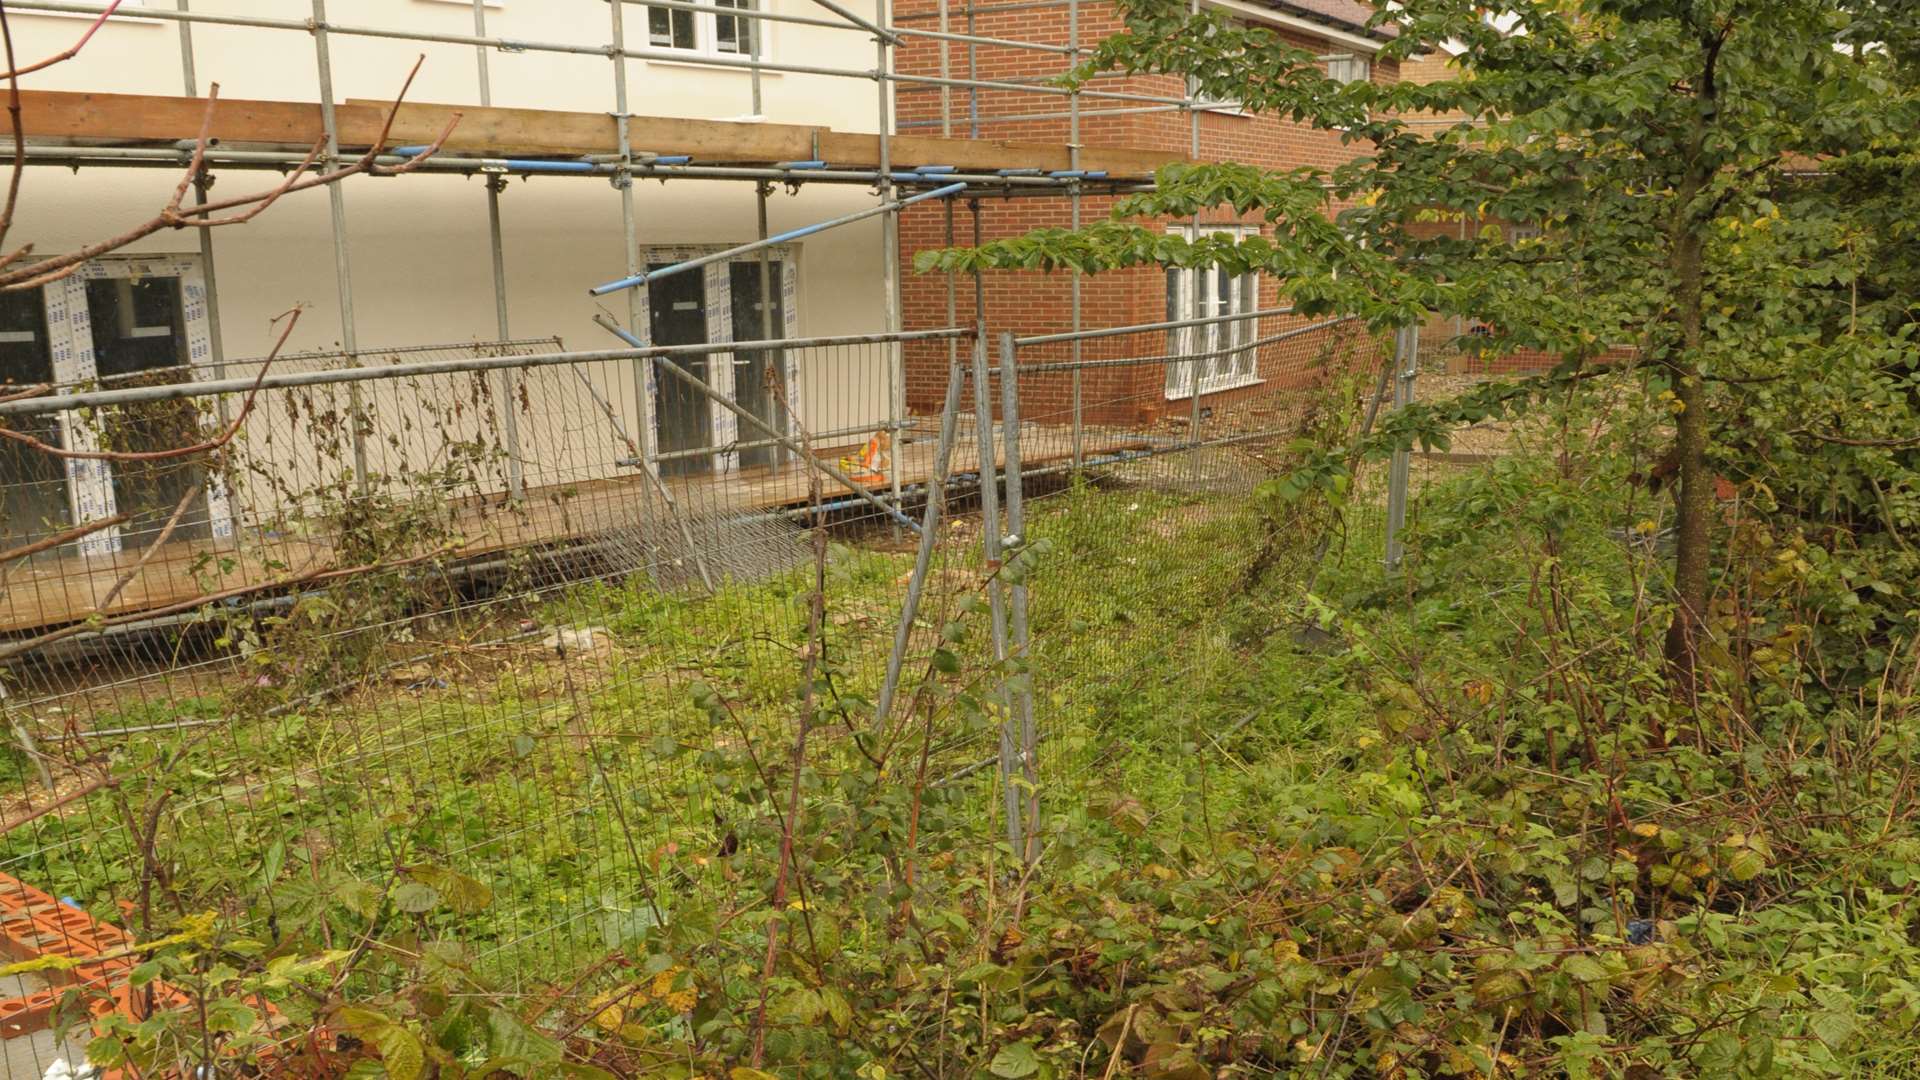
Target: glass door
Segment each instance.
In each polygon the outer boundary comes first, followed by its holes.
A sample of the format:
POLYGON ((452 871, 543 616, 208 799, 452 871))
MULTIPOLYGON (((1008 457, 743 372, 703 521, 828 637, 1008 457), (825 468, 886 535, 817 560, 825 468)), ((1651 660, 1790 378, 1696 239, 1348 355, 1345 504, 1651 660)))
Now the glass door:
MULTIPOLYGON (((663 372, 657 376, 656 423, 660 473, 669 476, 711 472, 711 455, 665 457, 676 452, 712 447, 712 412, 708 399, 686 381, 663 372)), ((704 274, 688 271, 648 283, 652 345, 702 344, 708 341, 704 274)), ((708 381, 709 356, 673 356, 673 361, 701 381, 708 381)), ((649 270, 664 269, 668 263, 651 264, 649 270)))
MULTIPOLYGON (((761 269, 758 260, 729 263, 730 289, 732 300, 732 341, 757 341, 785 336, 785 314, 781 284, 785 267, 780 260, 769 260, 767 278, 773 294, 771 307, 761 297, 761 269)), ((750 413, 784 434, 787 430, 787 417, 779 402, 785 355, 784 350, 744 350, 734 353, 734 400, 750 413)), ((781 447, 745 449, 738 454, 741 468, 772 467, 780 462, 781 447)), ((763 435, 742 425, 741 437, 744 442, 765 442, 763 435)))

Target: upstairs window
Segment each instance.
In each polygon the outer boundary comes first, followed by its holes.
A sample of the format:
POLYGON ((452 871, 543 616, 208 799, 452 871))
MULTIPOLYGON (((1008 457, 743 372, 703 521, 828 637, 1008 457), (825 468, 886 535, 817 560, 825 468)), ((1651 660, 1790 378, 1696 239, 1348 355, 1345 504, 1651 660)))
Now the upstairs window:
POLYGON ((695 11, 682 8, 648 7, 648 42, 651 47, 710 55, 750 57, 760 55, 756 38, 758 21, 724 14, 727 10, 755 10, 754 0, 700 0, 703 10, 695 11))
POLYGON ((1371 74, 1370 60, 1363 57, 1349 55, 1334 58, 1327 61, 1327 73, 1329 78, 1341 83, 1348 83, 1369 81, 1371 74))

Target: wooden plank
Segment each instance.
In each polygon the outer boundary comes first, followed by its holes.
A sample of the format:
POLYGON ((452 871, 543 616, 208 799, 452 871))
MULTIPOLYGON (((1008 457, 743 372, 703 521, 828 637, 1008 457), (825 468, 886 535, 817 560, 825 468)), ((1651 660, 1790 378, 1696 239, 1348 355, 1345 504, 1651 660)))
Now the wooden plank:
MULTIPOLYGON (((394 145, 431 143, 457 111, 462 117, 446 147, 453 152, 499 156, 568 156, 617 153, 617 134, 612 117, 597 113, 411 103, 401 106, 390 137, 394 145)), ((878 138, 873 134, 838 133, 823 127, 660 117, 632 117, 629 126, 635 151, 691 156, 699 163, 765 163, 821 157, 836 166, 858 168, 878 165, 878 138)), ((197 137, 205 114, 205 99, 189 97, 22 90, 22 121, 28 138, 124 144, 172 143, 197 137)), ((1070 161, 1064 145, 908 135, 890 139, 891 160, 904 167, 940 164, 976 172, 1015 168, 1066 169, 1070 161)), ((224 145, 264 145, 304 151, 322 135, 320 107, 307 103, 222 98, 216 107, 211 135, 224 145)), ((1182 160, 1181 155, 1148 150, 1086 146, 1081 153, 1081 168, 1121 177, 1146 177, 1162 164, 1182 160)), ((336 108, 343 148, 363 149, 377 139, 388 103, 352 98, 336 108)))
MULTIPOLYGON (((996 140, 897 135, 889 138, 889 159, 897 166, 908 168, 919 165, 951 165, 962 171, 994 171, 1013 168, 1036 168, 1053 171, 1071 168, 1071 159, 1066 145, 996 140)), ((1150 177, 1159 166, 1187 159, 1182 155, 1158 151, 1084 146, 1079 167, 1087 171, 1104 171, 1115 177, 1150 177)), ((821 138, 821 153, 829 162, 871 166, 878 163, 878 139, 872 134, 825 133, 821 138)))
MULTIPOLYGON (((449 150, 509 156, 611 154, 618 152, 618 134, 613 118, 606 114, 510 108, 404 103, 394 121, 393 140, 396 144, 425 144, 437 137, 456 112, 462 117, 447 145, 449 150)), ((670 155, 687 154, 702 162, 767 162, 810 158, 814 134, 825 129, 796 125, 739 123, 724 121, 635 116, 629 122, 630 143, 635 151, 670 155)), ((383 116, 387 104, 367 99, 349 99, 349 105, 383 116)), ((355 144, 369 144, 379 134, 376 127, 352 130, 355 144)), ((343 123, 343 141, 348 130, 343 123)))
MULTIPOLYGON (((206 99, 189 97, 23 90, 21 94, 23 127, 28 138, 74 139, 115 142, 164 143, 197 138, 206 112, 206 99)), ((212 136, 223 143, 281 144, 306 149, 323 134, 321 114, 317 104, 222 99, 216 107, 212 136)), ((361 115, 363 110, 343 105, 337 114, 342 125, 372 123, 377 132, 378 112, 361 115)))

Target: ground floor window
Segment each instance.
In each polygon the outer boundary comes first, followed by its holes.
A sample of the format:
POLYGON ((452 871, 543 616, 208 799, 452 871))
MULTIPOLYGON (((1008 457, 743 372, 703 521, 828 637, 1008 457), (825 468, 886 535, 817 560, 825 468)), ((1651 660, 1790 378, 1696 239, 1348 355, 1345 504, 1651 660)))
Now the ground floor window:
MULTIPOLYGON (((110 389, 188 381, 203 373, 212 356, 204 278, 198 255, 99 259, 84 265, 76 275, 33 291, 0 295, 0 387, 52 384, 64 393, 84 388, 110 389)), ((9 441, 0 448, 0 548, 27 543, 85 523, 125 514, 126 523, 90 535, 70 546, 87 555, 107 555, 149 544, 179 512, 172 540, 230 537, 233 523, 224 490, 196 458, 124 462, 65 459, 9 441)), ((8 423, 52 446, 70 450, 155 451, 190 445, 204 437, 203 402, 188 399, 93 410, 83 415, 55 413, 16 418, 8 423)))
MULTIPOLYGON (((1200 393, 1212 393, 1258 382, 1256 356, 1250 345, 1257 333, 1256 320, 1247 319, 1170 329, 1167 346, 1171 357, 1197 357, 1197 362, 1168 364, 1166 394, 1169 399, 1193 395, 1196 376, 1200 393)), ((1166 317, 1169 322, 1208 319, 1253 313, 1258 309, 1258 275, 1231 275, 1221 268, 1197 269, 1169 268, 1166 272, 1166 317)), ((1251 226, 1175 226, 1171 231, 1192 238, 1202 235, 1251 236, 1259 231, 1251 226)))

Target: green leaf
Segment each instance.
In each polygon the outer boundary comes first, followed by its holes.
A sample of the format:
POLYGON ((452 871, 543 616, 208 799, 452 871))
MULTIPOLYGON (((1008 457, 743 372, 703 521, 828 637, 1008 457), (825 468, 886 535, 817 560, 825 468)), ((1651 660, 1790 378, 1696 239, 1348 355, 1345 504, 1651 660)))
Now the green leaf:
POLYGON ((844 1031, 850 1025, 853 1015, 851 1005, 845 996, 836 988, 826 987, 819 990, 819 995, 828 1015, 832 1019, 837 1030, 844 1031))
POLYGON ((348 880, 337 885, 334 890, 334 899, 343 906, 364 918, 370 919, 378 914, 382 895, 377 887, 367 882, 356 880, 348 880))
POLYGON ((1605 982, 1609 977, 1609 972, 1605 964, 1593 957, 1583 954, 1576 954, 1566 958, 1562 965, 1562 970, 1576 981, 1583 983, 1596 983, 1605 982))
POLYGON ((418 1080, 425 1067, 425 1050, 420 1040, 413 1032, 398 1024, 389 1024, 374 1033, 371 1041, 379 1051, 387 1073, 391 1080, 418 1080))
POLYGON ((209 1031, 242 1034, 252 1031, 258 1023, 258 1013, 240 1001, 232 998, 213 998, 204 1005, 206 1026, 209 1031))
POLYGON ((360 1007, 346 1006, 336 1011, 334 1015, 334 1023, 351 1034, 369 1038, 376 1030, 394 1023, 389 1017, 376 1011, 360 1007))
POLYGON ((1853 1015, 1835 1011, 1824 1011, 1814 1015, 1808 1024, 1813 1034, 1831 1049, 1838 1050, 1850 1039, 1855 1029, 1855 1021, 1853 1015))
POLYGON ((416 882, 401 883, 393 892, 392 899, 397 909, 403 912, 414 914, 430 911, 440 903, 440 895, 432 887, 416 882))
POLYGON ((1020 1042, 1002 1048, 991 1061, 988 1069, 994 1076, 1009 1080, 1016 1080, 1033 1075, 1039 1070, 1040 1062, 1034 1047, 1030 1043, 1020 1042))
POLYGON ((465 915, 476 914, 492 904, 494 897, 489 886, 482 882, 449 869, 435 866, 413 868, 410 873, 413 878, 433 888, 453 911, 465 915))
POLYGON ((489 1015, 489 1050, 493 1057, 528 1063, 556 1063, 562 1059, 562 1047, 558 1042, 531 1027, 516 1014, 505 1008, 494 1008, 489 1015))
POLYGON ((776 1012, 781 1018, 803 1024, 813 1024, 827 1011, 820 995, 813 990, 802 988, 788 993, 781 1001, 776 1012))
POLYGON ((1749 882, 1766 870, 1766 859, 1761 853, 1750 847, 1742 847, 1731 854, 1728 861, 1728 874, 1737 882, 1749 882))

